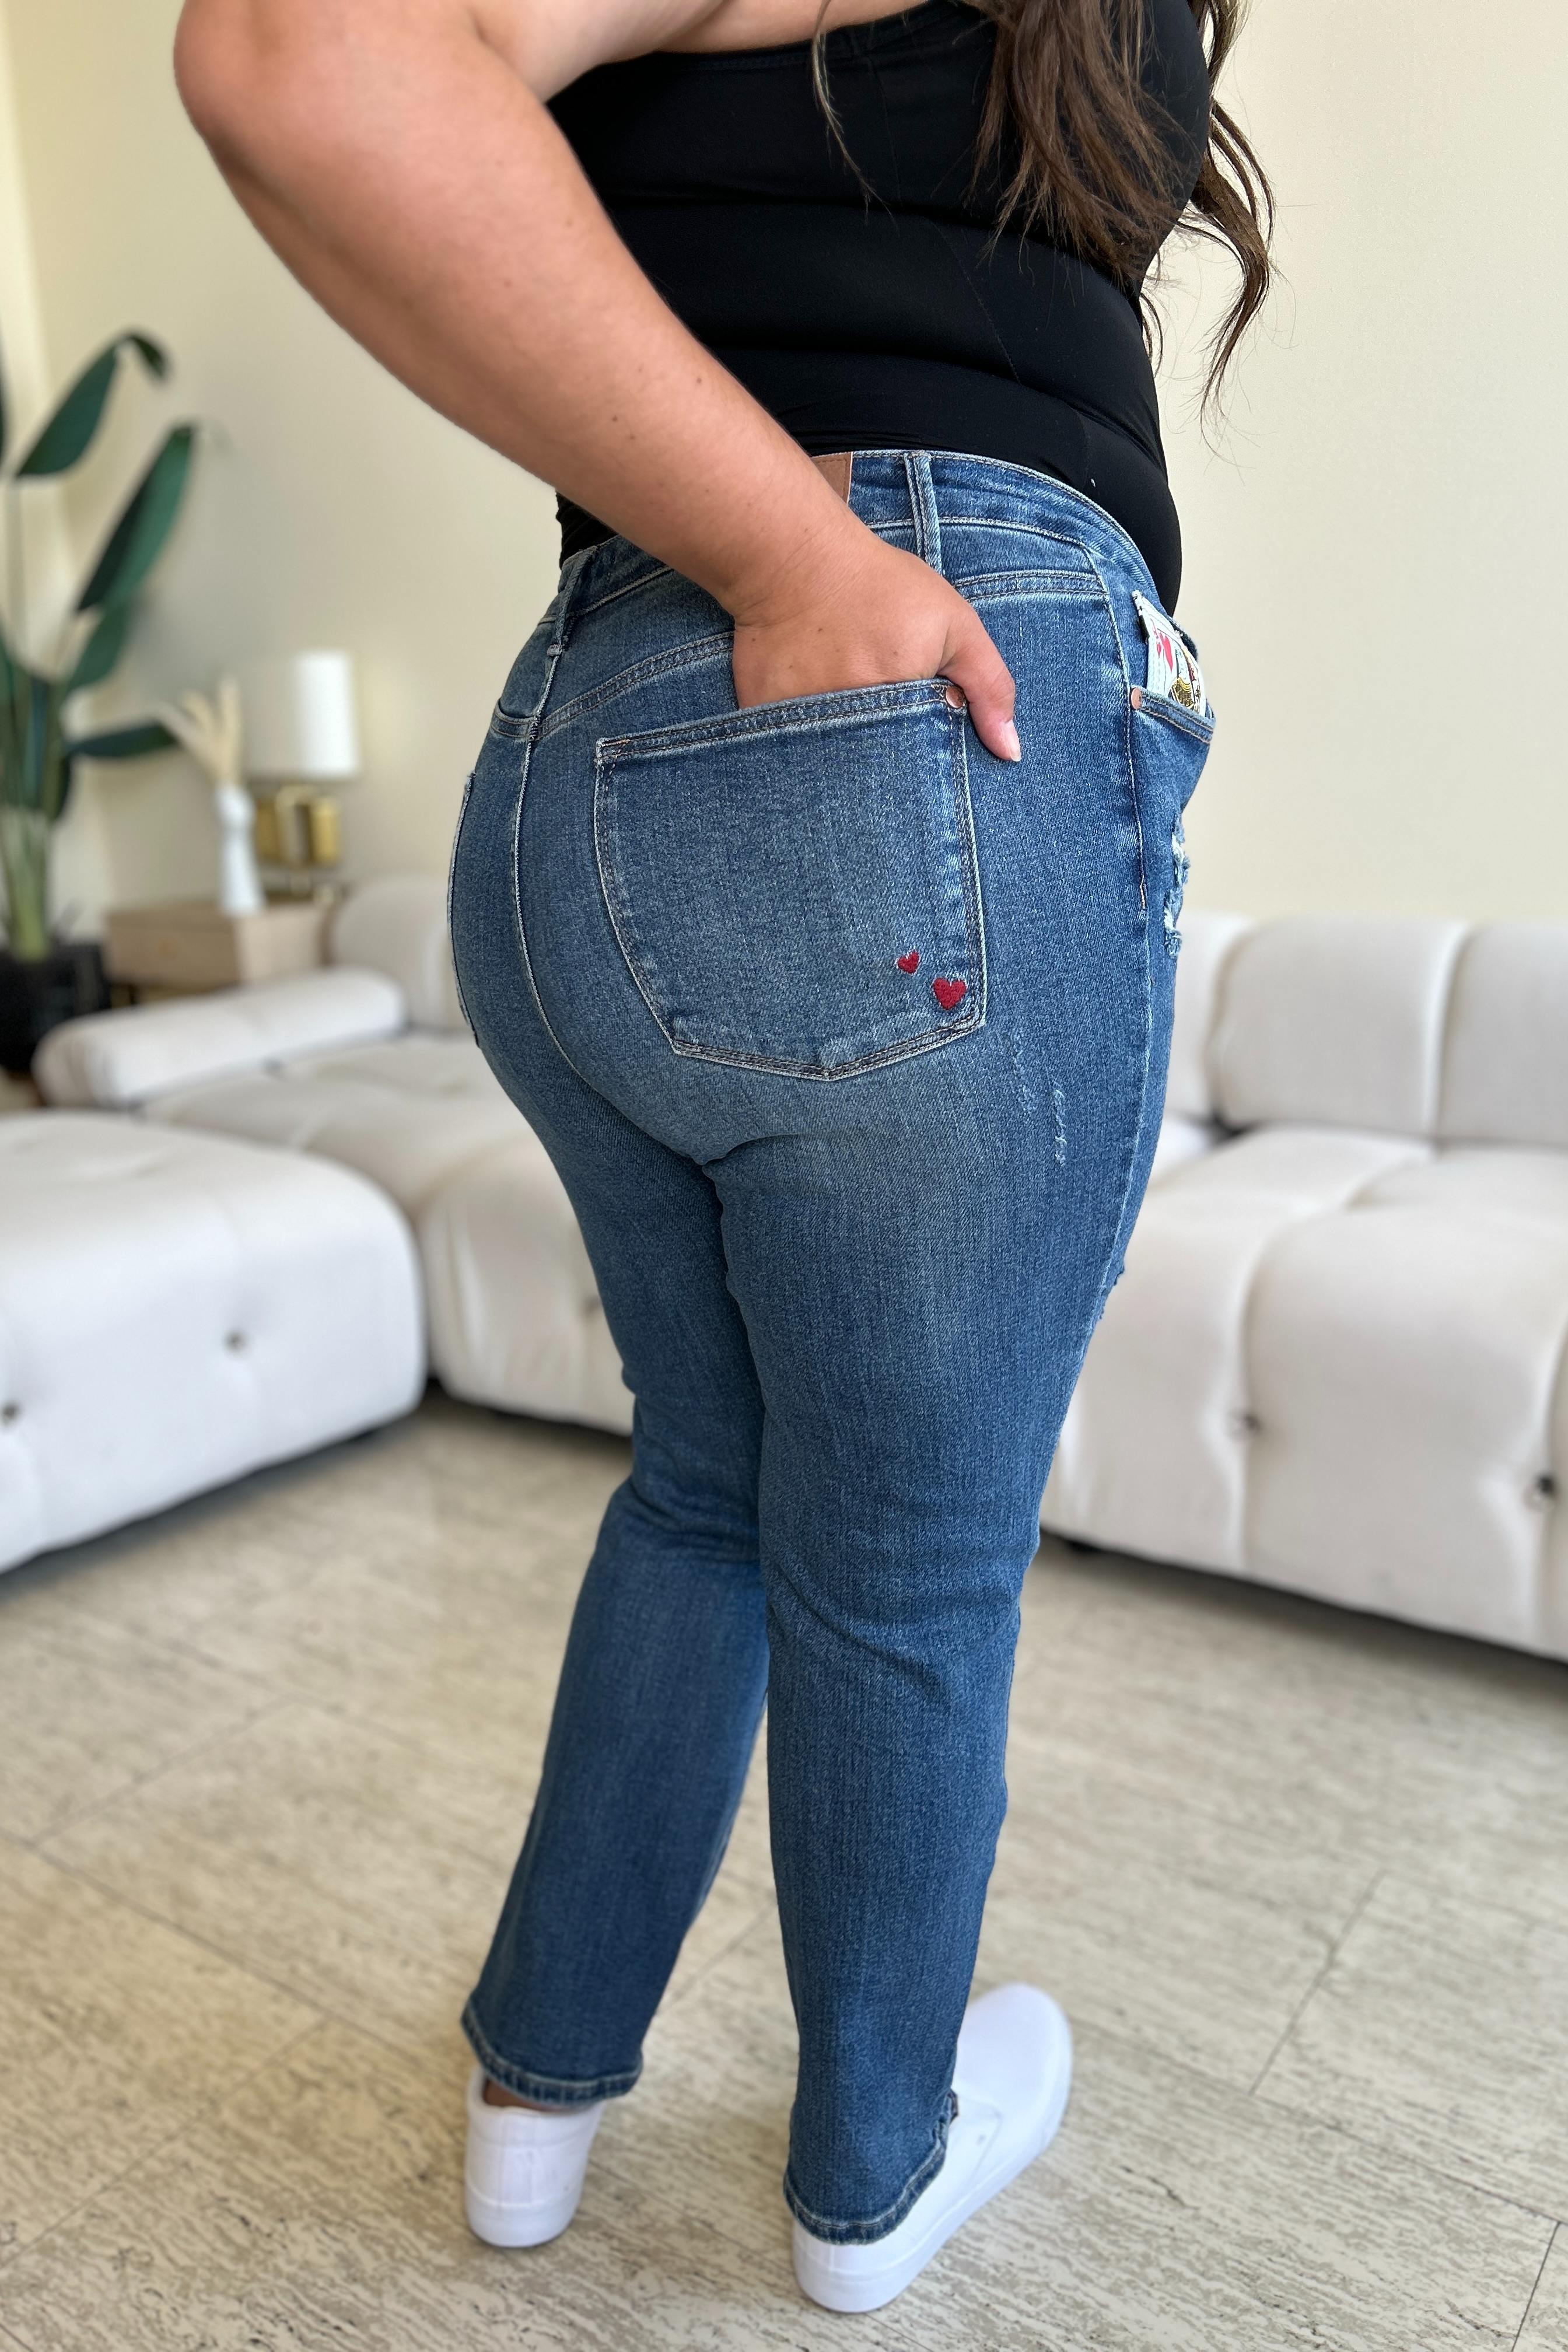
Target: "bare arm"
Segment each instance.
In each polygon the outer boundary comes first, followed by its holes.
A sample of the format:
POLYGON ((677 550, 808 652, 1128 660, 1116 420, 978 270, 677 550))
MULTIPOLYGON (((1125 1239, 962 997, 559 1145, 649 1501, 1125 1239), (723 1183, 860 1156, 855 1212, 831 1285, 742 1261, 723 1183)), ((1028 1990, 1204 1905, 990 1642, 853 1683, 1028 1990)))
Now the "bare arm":
POLYGON ((433 405, 708 588, 736 619, 736 694, 744 704, 903 677, 947 674, 964 690, 983 741, 1011 757, 1012 682, 973 609, 922 563, 885 545, 853 519, 791 439, 675 319, 620 242, 548 111, 545 100, 596 61, 658 47, 797 37, 803 0, 186 0, 175 57, 182 95, 240 202, 290 268, 348 331, 433 405))

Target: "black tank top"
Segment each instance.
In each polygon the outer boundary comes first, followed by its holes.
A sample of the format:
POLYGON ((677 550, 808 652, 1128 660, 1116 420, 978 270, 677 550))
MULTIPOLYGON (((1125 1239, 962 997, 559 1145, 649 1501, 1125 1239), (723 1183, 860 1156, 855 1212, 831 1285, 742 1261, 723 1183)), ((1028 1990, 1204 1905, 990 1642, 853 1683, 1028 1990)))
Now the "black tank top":
MULTIPOLYGON (((1153 253, 1121 282, 1037 235, 994 231, 1009 158, 1005 149, 973 185, 974 154, 994 45, 994 26, 960 0, 932 0, 900 16, 830 33, 824 47, 828 89, 844 138, 840 148, 815 96, 810 44, 718 54, 655 54, 595 68, 557 97, 552 110, 632 255, 686 325, 809 453, 874 447, 948 448, 1017 463, 1061 478, 1110 511, 1139 546, 1168 610, 1179 587, 1182 542, 1165 471, 1153 375, 1142 338, 1137 296, 1153 253)), ((1170 226, 1174 226, 1194 184, 1208 134, 1209 89, 1202 47, 1187 0, 1147 0, 1144 79, 1170 150, 1170 226)), ((609 534, 592 516, 561 500, 563 557, 609 534)))

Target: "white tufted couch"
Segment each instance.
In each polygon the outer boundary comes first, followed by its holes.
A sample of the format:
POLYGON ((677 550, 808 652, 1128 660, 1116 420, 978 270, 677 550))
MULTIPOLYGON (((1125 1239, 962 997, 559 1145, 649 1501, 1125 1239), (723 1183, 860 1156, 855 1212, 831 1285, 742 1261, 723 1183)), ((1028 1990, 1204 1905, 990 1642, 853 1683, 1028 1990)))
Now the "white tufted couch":
POLYGON ((457 1000, 439 884, 423 877, 390 877, 364 887, 340 909, 331 931, 331 968, 303 978, 79 1020, 50 1033, 34 1071, 49 1103, 111 1107, 167 1127, 206 1131, 327 1158, 370 1178, 401 1210, 416 1238, 423 1271, 430 1367, 452 1394, 507 1409, 627 1431, 633 1408, 599 1307, 594 1276, 565 1193, 542 1147, 497 1085, 469 1035, 457 1000))
POLYGON ((1161 1166, 1079 1381, 1044 1501, 1046 1528, 1101 1545, 1226 1571, 1518 1646, 1568 1656, 1568 1529, 1558 1500, 1568 1467, 1568 929, 1310 919, 1256 926, 1213 917, 1192 921, 1180 974, 1178 1024, 1161 1166))
MULTIPOLYGON (((1556 1501, 1568 1451, 1568 929, 1309 919, 1262 924, 1191 915, 1179 972, 1177 1039, 1156 1178, 1072 1405, 1042 1510, 1047 1528, 1091 1542, 1291 1586, 1346 1603, 1568 1656, 1568 1538, 1556 1501)), ((419 1244, 433 1369, 455 1393, 489 1404, 625 1430, 631 1410, 568 1202, 542 1148, 494 1085, 464 1029, 452 984, 438 885, 406 879, 370 885, 346 905, 332 932, 338 969, 303 982, 69 1024, 47 1041, 37 1073, 52 1101, 115 1105, 159 1123, 291 1147, 359 1170, 398 1202, 419 1244)))

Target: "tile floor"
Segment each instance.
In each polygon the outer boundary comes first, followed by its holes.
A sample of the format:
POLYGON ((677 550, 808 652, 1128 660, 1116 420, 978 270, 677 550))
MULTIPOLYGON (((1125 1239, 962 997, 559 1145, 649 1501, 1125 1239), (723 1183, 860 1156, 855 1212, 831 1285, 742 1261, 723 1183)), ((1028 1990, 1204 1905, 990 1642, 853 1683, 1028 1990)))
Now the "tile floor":
POLYGON ((537 2254, 500 2255, 468 2238, 458 2201, 464 2053, 455 2024, 522 1827, 575 1580, 626 1452, 616 1441, 473 1412, 434 1395, 407 1423, 0 1579, 0 2352, 1568 2352, 1568 1671, 1207 1580, 1048 1548, 1030 1575, 1014 1713, 1010 1810, 989 1908, 979 1980, 1035 1975, 1065 1999, 1079 2032, 1079 2082, 1057 2146, 885 2315, 837 2322, 796 2299, 779 2192, 793 2057, 758 1780, 651 2038, 644 2085, 607 2116, 575 2228, 537 2254))

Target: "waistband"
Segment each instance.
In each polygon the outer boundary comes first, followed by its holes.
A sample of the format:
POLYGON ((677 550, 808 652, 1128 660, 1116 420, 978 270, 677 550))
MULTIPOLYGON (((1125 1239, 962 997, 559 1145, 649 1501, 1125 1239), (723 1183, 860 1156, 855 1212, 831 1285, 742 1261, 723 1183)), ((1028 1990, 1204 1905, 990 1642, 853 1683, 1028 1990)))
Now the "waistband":
MULTIPOLYGON (((1078 541, 1102 565, 1160 604, 1161 599, 1143 556, 1125 529, 1094 501, 1058 478, 1013 463, 961 452, 858 449, 813 457, 813 464, 858 518, 871 528, 911 531, 916 552, 939 568, 942 527, 989 523, 1046 530, 1078 541)), ((562 588, 574 610, 672 568, 617 535, 611 534, 569 556, 562 571, 562 588)))

